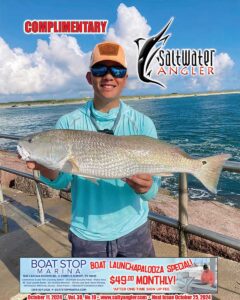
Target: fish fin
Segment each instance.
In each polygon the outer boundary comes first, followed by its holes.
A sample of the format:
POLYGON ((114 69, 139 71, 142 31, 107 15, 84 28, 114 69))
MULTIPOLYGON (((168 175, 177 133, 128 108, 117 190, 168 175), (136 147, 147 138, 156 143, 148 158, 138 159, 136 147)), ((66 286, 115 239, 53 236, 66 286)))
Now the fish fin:
POLYGON ((217 194, 217 186, 224 162, 230 158, 231 158, 231 154, 222 154, 218 155, 205 158, 198 159, 199 162, 201 162, 201 166, 193 175, 202 182, 202 183, 207 189, 213 193, 217 194))
POLYGON ((98 179, 97 178, 82 176, 87 180, 88 180, 97 185, 99 185, 99 182, 97 181, 98 179))
POLYGON ((172 173, 165 172, 162 172, 157 174, 159 176, 166 177, 170 177, 175 175, 172 173))
POLYGON ((99 181, 98 183, 99 178, 93 177, 79 173, 77 175, 81 176, 82 177, 87 180, 88 180, 97 185, 99 185, 99 181))
POLYGON ((79 173, 80 171, 80 170, 75 160, 73 159, 75 158, 71 158, 67 160, 64 164, 62 168, 63 171, 70 173, 79 173))
POLYGON ((97 183, 97 178, 93 177, 91 177, 84 175, 80 174, 80 170, 76 162, 73 158, 69 158, 65 163, 62 169, 64 171, 68 173, 72 173, 83 177, 87 180, 88 180, 95 184, 99 185, 98 181, 97 183))

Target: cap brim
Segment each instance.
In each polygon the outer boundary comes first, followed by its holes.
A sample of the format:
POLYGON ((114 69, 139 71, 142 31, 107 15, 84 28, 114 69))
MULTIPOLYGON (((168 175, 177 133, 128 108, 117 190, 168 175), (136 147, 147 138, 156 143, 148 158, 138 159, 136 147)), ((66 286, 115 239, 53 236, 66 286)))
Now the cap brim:
POLYGON ((125 68, 127 68, 126 64, 121 61, 117 59, 110 59, 109 56, 101 56, 101 58, 94 61, 90 66, 91 67, 96 64, 103 61, 109 61, 116 62, 120 64, 125 68))

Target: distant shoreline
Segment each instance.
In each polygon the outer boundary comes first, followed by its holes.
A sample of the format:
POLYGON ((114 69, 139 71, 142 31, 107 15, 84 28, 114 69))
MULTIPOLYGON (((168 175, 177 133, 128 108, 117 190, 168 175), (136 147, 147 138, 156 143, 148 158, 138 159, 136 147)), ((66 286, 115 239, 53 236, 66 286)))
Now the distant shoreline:
MULTIPOLYGON (((12 102, 0 103, 0 109, 3 108, 12 108, 27 107, 50 106, 66 105, 75 104, 80 104, 90 100, 93 97, 87 97, 83 98, 75 99, 53 100, 42 100, 30 101, 16 102, 12 102)), ((128 96, 122 96, 121 99, 127 101, 131 101, 155 99, 168 99, 175 98, 198 97, 216 95, 236 94, 240 94, 240 90, 235 90, 237 91, 223 91, 209 92, 193 93, 187 94, 175 93, 160 95, 150 95, 128 96)))

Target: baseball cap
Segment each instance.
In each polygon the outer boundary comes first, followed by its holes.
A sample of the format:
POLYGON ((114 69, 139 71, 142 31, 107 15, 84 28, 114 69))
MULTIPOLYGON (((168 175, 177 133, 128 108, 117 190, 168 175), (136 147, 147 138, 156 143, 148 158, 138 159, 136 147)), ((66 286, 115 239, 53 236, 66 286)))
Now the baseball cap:
POLYGON ((203 267, 204 270, 208 269, 208 265, 206 264, 204 264, 203 267))
POLYGON ((96 45, 92 53, 90 63, 90 67, 97 63, 105 60, 109 60, 114 61, 120 63, 123 67, 127 68, 127 64, 124 50, 121 45, 115 42, 110 41, 106 41, 96 45))

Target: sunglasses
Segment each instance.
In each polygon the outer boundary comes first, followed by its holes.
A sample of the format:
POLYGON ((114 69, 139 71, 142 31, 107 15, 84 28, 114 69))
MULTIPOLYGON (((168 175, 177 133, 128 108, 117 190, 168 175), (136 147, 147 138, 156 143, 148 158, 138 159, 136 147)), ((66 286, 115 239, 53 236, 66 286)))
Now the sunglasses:
POLYGON ((125 77, 126 73, 127 73, 127 69, 123 67, 119 66, 112 66, 99 65, 91 67, 91 72, 93 76, 97 77, 101 77, 105 76, 109 71, 111 75, 116 78, 121 78, 125 77))

